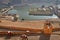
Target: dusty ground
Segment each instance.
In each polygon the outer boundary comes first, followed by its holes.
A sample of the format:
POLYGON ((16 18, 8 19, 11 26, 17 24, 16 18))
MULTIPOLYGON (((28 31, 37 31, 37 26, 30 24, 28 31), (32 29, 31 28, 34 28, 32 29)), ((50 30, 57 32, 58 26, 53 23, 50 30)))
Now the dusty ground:
MULTIPOLYGON (((43 35, 39 35, 41 36, 28 36, 28 40, 60 40, 60 35, 52 35, 47 37, 43 35)), ((8 39, 5 37, 0 37, 0 40, 21 40, 21 38, 17 36, 13 37, 10 37, 12 38, 8 39)))
MULTIPOLYGON (((8 26, 12 27, 10 26, 15 27, 21 27, 24 28, 22 27, 27 28, 39 29, 43 28, 43 26, 45 22, 45 20, 35 21, 26 21, 20 22, 16 21, 18 22, 13 22, 6 20, 1 20, 2 22, 0 24, 2 26, 8 26)), ((28 36, 28 39, 31 40, 60 40, 60 35, 52 35, 54 34, 47 36, 46 36, 42 34, 41 35, 35 36, 28 36)), ((10 39, 6 39, 6 37, 4 36, 2 37, 0 37, 0 40, 20 40, 22 39, 18 36, 12 37, 10 39)), ((54 27, 59 27, 60 29, 59 24, 60 23, 52 23, 54 27)), ((60 32, 56 32, 56 33, 60 33, 60 32)))

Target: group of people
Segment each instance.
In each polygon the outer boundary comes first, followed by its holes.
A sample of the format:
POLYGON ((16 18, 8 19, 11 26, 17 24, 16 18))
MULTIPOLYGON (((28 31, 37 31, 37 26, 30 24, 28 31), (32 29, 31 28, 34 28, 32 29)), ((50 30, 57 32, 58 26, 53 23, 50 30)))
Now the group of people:
POLYGON ((14 21, 14 22, 18 20, 19 19, 19 15, 15 14, 13 15, 12 16, 12 21, 14 21))

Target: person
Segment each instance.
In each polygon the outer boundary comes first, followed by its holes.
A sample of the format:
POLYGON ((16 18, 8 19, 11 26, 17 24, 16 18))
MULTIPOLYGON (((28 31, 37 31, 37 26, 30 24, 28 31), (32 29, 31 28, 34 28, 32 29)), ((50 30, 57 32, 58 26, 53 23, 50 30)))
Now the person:
POLYGON ((21 35, 22 40, 28 40, 28 38, 26 34, 22 34, 24 35, 21 35))
POLYGON ((46 6, 42 5, 41 8, 44 8, 46 6))
POLYGON ((25 20, 23 19, 22 17, 21 22, 25 20))
POLYGON ((18 17, 17 19, 16 14, 14 14, 14 21, 17 21, 18 17))
POLYGON ((14 21, 14 17, 13 16, 11 17, 12 21, 14 21))
POLYGON ((17 21, 19 21, 19 15, 16 15, 17 21))

